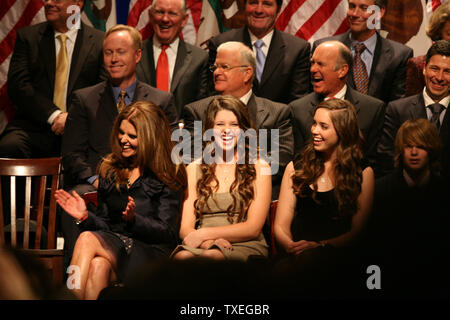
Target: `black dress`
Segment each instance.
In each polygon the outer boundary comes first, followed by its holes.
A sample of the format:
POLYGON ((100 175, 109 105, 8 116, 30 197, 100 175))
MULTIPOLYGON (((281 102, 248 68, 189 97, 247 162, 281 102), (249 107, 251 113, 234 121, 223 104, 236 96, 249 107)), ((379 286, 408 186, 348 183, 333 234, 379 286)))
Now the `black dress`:
POLYGON ((156 178, 152 172, 146 172, 135 181, 128 190, 126 185, 120 185, 120 193, 116 188, 115 182, 100 178, 98 192, 98 205, 95 211, 90 211, 87 219, 80 224, 82 231, 93 231, 104 247, 112 251, 117 260, 119 278, 125 282, 135 274, 144 265, 149 262, 168 257, 177 244, 180 219, 180 211, 184 189, 173 190, 156 178), (122 213, 125 209, 128 201, 128 195, 134 199, 136 206, 136 212, 135 219, 131 222, 127 222, 122 219, 122 213))

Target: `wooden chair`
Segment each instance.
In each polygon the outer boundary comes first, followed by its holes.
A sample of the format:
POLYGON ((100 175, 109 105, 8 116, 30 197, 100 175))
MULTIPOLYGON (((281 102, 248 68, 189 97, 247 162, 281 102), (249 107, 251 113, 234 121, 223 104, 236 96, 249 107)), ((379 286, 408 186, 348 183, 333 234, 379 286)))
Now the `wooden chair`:
POLYGON ((8 244, 32 254, 36 254, 50 272, 56 284, 62 284, 63 278, 63 250, 56 249, 56 205, 55 192, 58 188, 61 162, 61 158, 31 159, 12 159, 0 158, 0 182, 0 245, 8 244), (9 206, 9 216, 5 209, 5 202, 2 198, 3 194, 9 194, 10 201, 9 206), (3 193, 2 181, 9 180, 9 192, 3 193), (23 213, 17 209, 21 205, 24 194, 23 213), (5 236, 10 232, 10 237, 5 236), (19 236, 23 231, 23 237, 19 236))

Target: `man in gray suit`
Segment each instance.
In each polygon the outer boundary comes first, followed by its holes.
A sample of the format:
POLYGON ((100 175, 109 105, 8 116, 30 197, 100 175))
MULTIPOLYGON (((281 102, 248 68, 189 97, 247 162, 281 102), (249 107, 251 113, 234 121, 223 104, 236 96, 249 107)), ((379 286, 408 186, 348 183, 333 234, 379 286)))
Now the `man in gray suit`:
MULTIPOLYGON (((215 63, 212 68, 214 71, 213 75, 215 86, 215 90, 223 95, 227 94, 238 98, 247 105, 251 119, 255 125, 255 129, 268 129, 267 141, 271 142, 271 134, 270 129, 278 129, 279 133, 278 148, 279 152, 278 157, 278 163, 272 163, 273 166, 279 166, 278 174, 273 175, 272 196, 275 200, 278 196, 279 188, 284 168, 292 159, 293 153, 293 142, 292 129, 289 109, 287 105, 271 101, 265 98, 257 97, 252 90, 252 86, 256 64, 256 59, 252 50, 240 42, 228 42, 219 46, 215 63)), ((194 121, 204 120, 205 113, 208 105, 214 96, 191 103, 185 106, 183 110, 183 117, 185 122, 185 126, 191 133, 194 133, 194 121)), ((274 146, 268 144, 266 152, 274 149, 274 146)))
POLYGON ((61 149, 61 136, 64 131, 70 99, 73 92, 78 89, 93 85, 105 79, 107 75, 103 67, 102 44, 104 33, 80 22, 79 29, 74 22, 71 11, 67 12, 69 6, 78 6, 81 10, 84 4, 83 0, 63 0, 58 2, 53 1, 45 2, 44 9, 47 21, 39 24, 22 28, 17 32, 17 37, 8 72, 8 94, 17 108, 15 117, 0 137, 0 157, 23 158, 31 158, 55 156, 59 156, 61 149), (60 36, 65 36, 65 50, 69 67, 66 77, 62 79, 63 88, 55 91, 56 62, 62 47, 60 36), (55 100, 56 93, 60 94, 60 99, 55 100))
POLYGON ((450 178, 450 116, 447 111, 450 101, 450 42, 446 40, 435 41, 429 49, 426 55, 423 73, 424 74, 425 86, 422 93, 397 100, 392 102, 387 105, 384 123, 380 140, 378 147, 379 166, 379 170, 383 175, 393 170, 394 145, 395 137, 399 128, 406 120, 422 118, 430 120, 437 126, 443 147, 441 154, 441 172, 444 177, 450 178), (432 109, 437 106, 436 110, 432 109))
POLYGON ((337 41, 329 41, 323 43, 317 47, 312 56, 310 69, 314 92, 291 103, 292 118, 295 146, 295 154, 299 154, 308 141, 312 138, 311 129, 315 108, 321 101, 332 98, 345 99, 352 103, 356 109, 358 122, 360 128, 366 141, 364 150, 366 158, 371 166, 375 164, 376 151, 376 147, 383 123, 384 111, 385 102, 367 95, 362 94, 346 85, 346 81, 349 71, 352 67, 352 56, 350 50, 344 45, 337 41))
POLYGON ((185 0, 154 0, 149 11, 150 19, 154 32, 153 37, 143 42, 142 58, 137 67, 137 78, 140 80, 160 89, 166 90, 161 87, 157 80, 159 70, 158 65, 158 61, 163 58, 161 56, 163 46, 168 59, 168 91, 174 94, 178 115, 180 115, 184 105, 208 96, 208 77, 210 77, 207 52, 199 48, 185 42, 179 38, 179 34, 186 23, 188 18, 186 11, 186 4, 185 0))
POLYGON ((385 13, 387 0, 348 0, 349 5, 347 15, 350 30, 345 33, 336 36, 324 38, 313 43, 313 52, 317 46, 325 41, 336 40, 341 42, 351 49, 355 62, 349 73, 347 84, 361 92, 382 100, 387 103, 404 96, 406 79, 406 66, 408 59, 413 56, 413 50, 402 44, 382 37, 377 31, 373 16, 375 11, 369 10, 370 6, 376 5, 379 9, 381 19, 385 13), (363 63, 361 65, 364 69, 368 77, 368 85, 367 92, 359 87, 355 81, 354 77, 357 55, 357 48, 361 45, 361 50, 359 54, 363 63))
MULTIPOLYGON (((143 100, 150 101, 160 106, 166 115, 174 130, 177 126, 178 118, 172 94, 157 89, 136 79, 136 66, 141 58, 141 35, 137 30, 129 26, 117 25, 107 31, 103 44, 104 65, 109 75, 109 79, 96 85, 79 90, 74 93, 63 137, 62 150, 62 159, 64 170, 64 187, 68 190, 74 190, 80 194, 96 190, 98 186, 98 177, 96 170, 98 164, 104 156, 111 152, 110 143, 110 133, 115 119, 121 106, 122 92, 126 106, 134 101, 143 100)), ((61 218, 63 231, 65 239, 66 263, 70 257, 78 234, 73 218, 64 213, 61 218)))
POLYGON ((258 60, 257 67, 254 71, 256 75, 253 84, 253 91, 259 97, 263 97, 277 102, 288 103, 310 92, 309 70, 310 44, 302 39, 276 29, 275 22, 282 5, 282 0, 245 0, 245 12, 247 23, 245 27, 228 31, 209 40, 210 65, 214 63, 219 45, 229 41, 238 41, 243 43, 253 50, 258 60), (258 42, 262 46, 258 49, 258 42))

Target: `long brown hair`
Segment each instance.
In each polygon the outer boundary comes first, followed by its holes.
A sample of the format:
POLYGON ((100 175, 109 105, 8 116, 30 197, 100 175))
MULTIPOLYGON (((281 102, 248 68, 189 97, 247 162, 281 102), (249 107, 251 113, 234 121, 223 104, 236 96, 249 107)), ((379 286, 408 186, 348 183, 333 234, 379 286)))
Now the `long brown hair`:
POLYGON ((122 110, 117 117, 114 123, 110 138, 112 153, 107 156, 101 163, 99 169, 99 174, 104 178, 115 179, 117 188, 122 184, 126 183, 130 170, 139 167, 141 174, 150 169, 158 179, 173 189, 178 189, 187 185, 185 166, 183 164, 175 165, 171 160, 171 153, 174 143, 171 139, 171 133, 170 126, 166 117, 160 107, 150 102, 144 101, 137 101, 122 110), (122 156, 122 148, 118 137, 120 125, 123 120, 127 120, 135 127, 138 139, 138 145, 135 157, 126 158, 122 156))
MULTIPOLYGON (((338 137, 338 143, 335 150, 336 156, 333 164, 334 182, 334 193, 338 203, 338 210, 340 215, 350 215, 356 213, 358 208, 357 199, 361 191, 362 175, 362 169, 361 164, 363 156, 363 145, 364 139, 358 125, 355 108, 351 103, 345 100, 334 99, 321 102, 316 108, 316 110, 322 108, 329 110, 330 117, 338 137)), ((316 197, 318 187, 317 182, 319 178, 323 173, 325 169, 324 164, 325 161, 323 153, 314 150, 312 138, 305 148, 299 161, 300 169, 295 171, 292 177, 294 193, 301 197, 306 197, 305 191, 311 184, 313 187, 313 199, 317 201, 316 197)))
MULTIPOLYGON (((233 198, 233 202, 227 209, 228 221, 233 224, 233 215, 237 210, 238 200, 234 194, 234 189, 238 192, 240 197, 239 201, 240 211, 238 217, 237 222, 242 221, 254 197, 254 189, 253 184, 256 177, 256 172, 255 165, 251 163, 250 158, 249 144, 246 141, 244 152, 245 160, 243 164, 236 163, 235 176, 235 180, 231 185, 229 191, 233 198)), ((203 125, 203 132, 214 127, 214 120, 218 112, 222 110, 227 110, 233 112, 238 121, 240 129, 244 131, 254 127, 250 119, 247 108, 239 99, 229 95, 225 95, 214 98, 208 106, 203 125)), ((198 218, 202 219, 202 208, 207 207, 207 202, 211 195, 219 189, 219 182, 215 174, 216 163, 207 164, 202 162, 200 165, 201 172, 201 176, 197 183, 197 189, 198 197, 194 203, 195 211, 198 218), (211 185, 214 181, 215 186, 214 191, 211 185)), ((205 149, 208 144, 213 144, 213 142, 205 143, 205 149)))

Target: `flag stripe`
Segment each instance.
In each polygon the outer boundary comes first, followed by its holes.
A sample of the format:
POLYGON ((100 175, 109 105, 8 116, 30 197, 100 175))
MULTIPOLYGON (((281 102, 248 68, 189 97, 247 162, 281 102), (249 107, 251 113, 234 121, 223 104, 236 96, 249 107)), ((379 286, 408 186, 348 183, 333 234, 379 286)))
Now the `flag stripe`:
POLYGON ((276 22, 276 27, 280 30, 285 30, 287 26, 291 19, 291 16, 294 15, 306 0, 291 0, 285 7, 284 9, 279 16, 276 22))
POLYGON ((329 18, 341 1, 342 0, 326 0, 320 7, 310 18, 307 22, 303 24, 301 28, 297 31, 296 35, 308 41, 314 34, 329 18))
POLYGON ((9 55, 13 49, 16 37, 16 30, 24 26, 29 25, 32 20, 42 7, 43 3, 39 1, 30 1, 25 9, 25 10, 17 22, 14 27, 2 41, 0 44, 0 63, 3 63, 9 55))
MULTIPOLYGON (((0 21, 3 17, 10 9, 14 4, 15 1, 16 3, 16 0, 2 0, 2 5, 0 7, 0 21)), ((24 3, 24 1, 21 2, 24 3)))
POLYGON ((283 31, 293 34, 295 34, 302 26, 319 8, 325 0, 319 0, 312 2, 306 2, 295 12, 293 16, 290 17, 290 21, 287 26, 287 28, 283 31))

